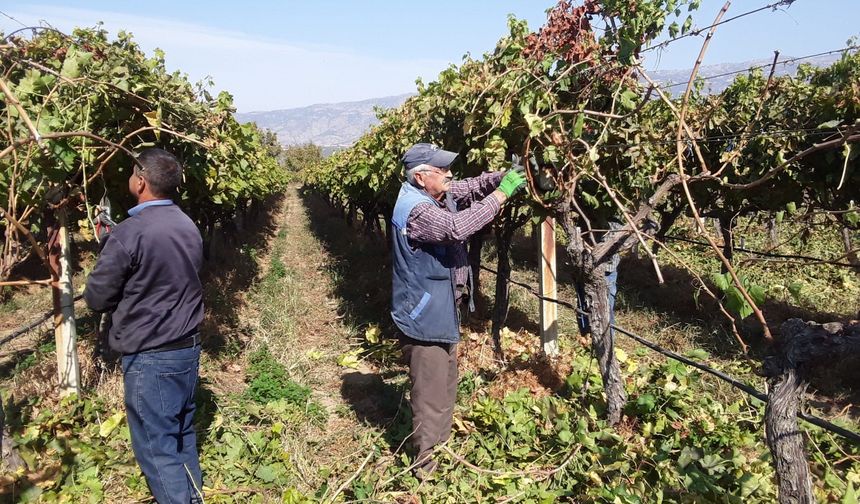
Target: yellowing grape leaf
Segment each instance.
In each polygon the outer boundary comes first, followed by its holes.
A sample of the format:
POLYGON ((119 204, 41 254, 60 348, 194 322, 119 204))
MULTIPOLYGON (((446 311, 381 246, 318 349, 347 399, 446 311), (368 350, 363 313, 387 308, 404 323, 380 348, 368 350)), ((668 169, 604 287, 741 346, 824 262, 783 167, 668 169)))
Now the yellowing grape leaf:
POLYGON ((379 327, 375 325, 371 325, 365 332, 365 338, 367 342, 371 344, 375 344, 379 342, 379 338, 381 332, 379 327))
POLYGON ((359 353, 361 349, 348 352, 341 355, 337 358, 337 364, 342 367, 351 368, 357 368, 359 361, 358 353, 359 353))
POLYGON ((100 424, 99 431, 99 436, 103 438, 107 437, 121 424, 125 417, 125 413, 122 411, 118 411, 100 424))

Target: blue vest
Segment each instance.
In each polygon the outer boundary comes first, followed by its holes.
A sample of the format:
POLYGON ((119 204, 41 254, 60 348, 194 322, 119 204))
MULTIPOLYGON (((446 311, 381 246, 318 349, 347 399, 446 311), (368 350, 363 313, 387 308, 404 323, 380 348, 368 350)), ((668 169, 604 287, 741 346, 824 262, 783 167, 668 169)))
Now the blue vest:
MULTIPOLYGON (((418 243, 410 244, 406 234, 408 216, 414 207, 421 203, 438 204, 429 195, 406 182, 402 186, 392 215, 393 269, 391 315, 398 328, 407 336, 417 340, 432 342, 455 343, 459 341, 459 315, 455 304, 452 245, 437 245, 418 243)), ((457 212, 449 196, 448 209, 457 212)))

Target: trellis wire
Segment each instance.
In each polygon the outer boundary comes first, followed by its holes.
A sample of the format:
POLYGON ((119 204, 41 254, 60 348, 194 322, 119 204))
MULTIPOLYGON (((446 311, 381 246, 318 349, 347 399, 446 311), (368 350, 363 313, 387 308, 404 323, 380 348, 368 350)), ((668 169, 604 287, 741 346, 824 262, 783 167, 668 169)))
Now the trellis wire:
MULTIPOLYGON (((703 363, 698 362, 661 347, 645 338, 614 324, 610 324, 610 327, 644 345, 650 349, 672 359, 696 368, 720 379, 747 394, 765 403, 769 402, 767 395, 733 377, 715 369, 703 363)), ((855 443, 860 445, 860 434, 854 432, 815 416, 799 412, 798 416, 811 424, 839 435, 855 443)), ((509 278, 507 283, 519 286, 527 290, 534 297, 563 306, 587 317, 589 316, 589 312, 583 310, 568 302, 544 296, 529 285, 509 278)), ((497 275, 497 271, 482 265, 481 269, 497 275)))

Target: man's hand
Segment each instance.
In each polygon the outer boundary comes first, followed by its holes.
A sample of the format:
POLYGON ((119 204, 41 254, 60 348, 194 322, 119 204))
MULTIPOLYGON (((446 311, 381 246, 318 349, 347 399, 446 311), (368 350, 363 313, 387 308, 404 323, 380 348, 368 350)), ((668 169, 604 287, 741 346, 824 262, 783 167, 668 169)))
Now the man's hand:
POLYGON ((498 188, 498 190, 505 194, 508 199, 526 184, 526 180, 521 170, 517 170, 514 168, 506 173, 501 182, 498 188))

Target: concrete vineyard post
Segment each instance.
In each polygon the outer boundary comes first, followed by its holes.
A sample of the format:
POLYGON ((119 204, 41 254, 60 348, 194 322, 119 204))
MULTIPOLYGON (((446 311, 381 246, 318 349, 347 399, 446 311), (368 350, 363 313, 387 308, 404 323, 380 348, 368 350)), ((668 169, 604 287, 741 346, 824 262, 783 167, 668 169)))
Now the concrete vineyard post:
POLYGON ((58 216, 58 235, 59 247, 52 247, 52 255, 56 249, 58 257, 56 263, 58 265, 56 281, 53 286, 54 312, 54 320, 59 386, 61 395, 68 395, 74 393, 79 393, 80 382, 79 377, 79 365, 76 347, 76 328, 74 312, 74 293, 72 281, 70 241, 69 242, 67 214, 64 208, 57 212, 58 216))

